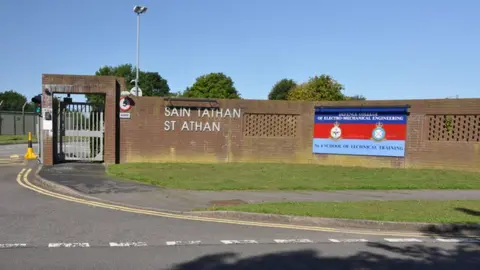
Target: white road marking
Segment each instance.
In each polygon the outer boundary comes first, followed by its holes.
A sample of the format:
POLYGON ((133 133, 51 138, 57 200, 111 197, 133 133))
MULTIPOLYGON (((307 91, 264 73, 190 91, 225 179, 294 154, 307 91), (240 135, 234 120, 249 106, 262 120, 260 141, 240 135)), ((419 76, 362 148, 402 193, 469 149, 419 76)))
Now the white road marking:
POLYGON ((385 241, 390 242, 421 242, 423 241, 415 238, 384 238, 385 241))
POLYGON ((339 243, 340 241, 341 240, 333 239, 329 239, 330 242, 339 243))
POLYGON ((11 248, 26 247, 27 245, 23 243, 8 243, 6 244, 0 244, 0 248, 11 248))
POLYGON ((179 245, 197 245, 201 244, 201 241, 197 240, 198 241, 168 241, 167 240, 166 245, 170 246, 179 245))
MULTIPOLYGON (((480 243, 480 238, 435 238, 435 241, 447 243, 480 243)), ((89 243, 74 242, 70 243, 61 242, 59 243, 49 243, 47 247, 54 248, 58 248, 63 247, 67 248, 72 247, 90 247, 89 243)), ((109 242, 109 247, 142 247, 147 246, 147 242, 109 242)), ((279 244, 291 244, 314 243, 314 241, 307 239, 273 239, 274 243, 279 244)), ((199 240, 188 241, 182 240, 184 241, 167 241, 165 242, 167 246, 194 245, 199 245, 203 242, 199 240)), ((384 238, 385 241, 397 243, 418 242, 423 242, 422 240, 415 238, 384 238)), ((220 242, 227 245, 238 244, 258 244, 259 242, 255 240, 221 240, 220 242)), ((369 240, 360 238, 356 239, 334 239, 332 238, 328 241, 335 243, 356 243, 369 242, 369 240)), ((26 243, 4 243, 0 245, 0 249, 28 247, 26 243)))
POLYGON ((146 246, 148 245, 144 242, 121 242, 119 243, 115 242, 111 242, 109 243, 111 247, 137 247, 146 246))
POLYGON ((73 247, 90 247, 89 243, 49 243, 48 246, 49 247, 55 248, 60 247, 68 247, 66 248, 73 247))
POLYGON ((254 240, 222 240, 220 241, 224 244, 257 244, 258 242, 254 240))
POLYGON ((360 242, 368 242, 368 240, 364 239, 346 239, 345 242, 353 243, 360 242))
MULTIPOLYGON (((340 240, 339 241, 339 242, 348 243, 355 243, 364 242, 368 242, 368 240, 364 239, 342 239, 340 240)), ((334 240, 336 240, 335 238, 334 240)))
POLYGON ((450 238, 436 238, 436 240, 440 242, 457 243, 466 243, 464 242, 473 243, 480 242, 480 239, 468 238, 462 238, 458 239, 450 238))
POLYGON ((275 243, 284 244, 303 243, 312 243, 314 242, 308 239, 274 239, 274 240, 275 243))

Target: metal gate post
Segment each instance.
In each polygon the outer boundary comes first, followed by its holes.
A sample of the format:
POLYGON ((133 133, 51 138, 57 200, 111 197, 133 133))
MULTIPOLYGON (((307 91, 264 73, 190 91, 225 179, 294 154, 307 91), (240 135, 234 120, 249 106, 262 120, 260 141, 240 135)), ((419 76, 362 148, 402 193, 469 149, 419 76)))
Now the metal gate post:
POLYGON ((43 122, 41 117, 39 116, 37 116, 38 122, 38 131, 37 135, 38 145, 39 151, 38 149, 39 156, 39 160, 40 164, 43 164, 44 159, 43 154, 44 137, 43 132, 43 122))

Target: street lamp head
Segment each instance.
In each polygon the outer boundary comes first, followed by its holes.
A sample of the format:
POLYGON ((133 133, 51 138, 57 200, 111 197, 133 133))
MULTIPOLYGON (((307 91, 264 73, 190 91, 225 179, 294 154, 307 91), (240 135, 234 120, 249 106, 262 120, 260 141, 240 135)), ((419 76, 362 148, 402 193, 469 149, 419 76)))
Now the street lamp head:
POLYGON ((123 90, 122 92, 121 90, 120 96, 122 97, 126 97, 130 95, 131 94, 130 91, 123 90))
POLYGON ((147 7, 143 6, 134 6, 133 11, 139 15, 146 12, 147 11, 147 7))

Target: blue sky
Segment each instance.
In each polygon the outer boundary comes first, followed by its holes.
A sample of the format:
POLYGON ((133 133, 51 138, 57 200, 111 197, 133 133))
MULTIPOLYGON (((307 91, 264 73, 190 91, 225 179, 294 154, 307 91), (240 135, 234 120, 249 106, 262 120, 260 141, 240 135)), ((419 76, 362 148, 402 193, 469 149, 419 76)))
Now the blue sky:
POLYGON ((41 91, 41 73, 76 74, 93 74, 101 66, 135 62, 136 40, 136 17, 132 10, 135 4, 148 6, 149 10, 141 17, 141 46, 140 69, 159 72, 168 82, 173 92, 183 90, 194 82, 196 77, 211 72, 222 72, 232 77, 242 97, 252 99, 265 99, 274 82, 287 77, 302 82, 315 75, 328 74, 344 84, 348 95, 363 94, 369 99, 399 99, 461 97, 480 97, 480 88, 476 80, 480 74, 480 0, 404 0, 400 1, 368 0, 363 1, 351 0, 154 0, 147 1, 113 0, 2 0, 0 8, 0 91, 14 89, 29 97, 41 91))

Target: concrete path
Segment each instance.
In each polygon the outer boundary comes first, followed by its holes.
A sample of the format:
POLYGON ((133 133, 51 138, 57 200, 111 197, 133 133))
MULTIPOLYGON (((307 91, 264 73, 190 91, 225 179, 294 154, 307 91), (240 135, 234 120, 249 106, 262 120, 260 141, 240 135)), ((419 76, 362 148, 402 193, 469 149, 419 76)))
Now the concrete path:
POLYGON ((233 204, 241 202, 252 203, 288 201, 335 201, 390 200, 471 200, 480 199, 480 190, 423 190, 365 191, 354 190, 321 192, 317 191, 272 192, 266 191, 196 191, 176 190, 161 188, 136 182, 115 179, 106 175, 103 165, 97 164, 66 164, 53 167, 44 167, 40 173, 41 177, 83 193, 103 199, 151 208, 179 211, 189 211, 194 209, 205 208, 215 204, 233 204))

